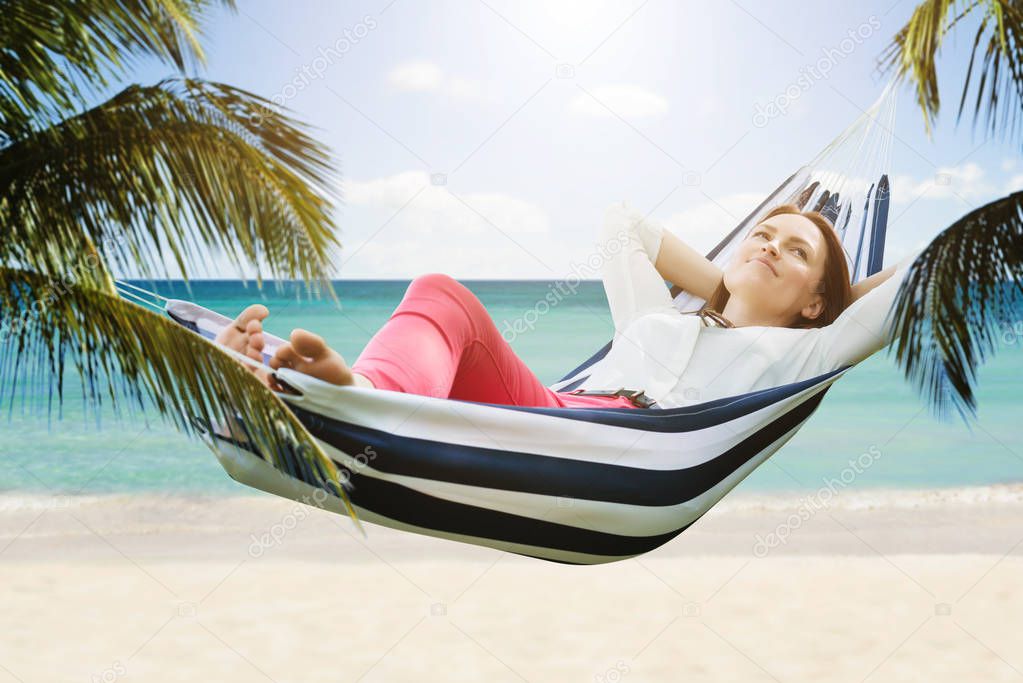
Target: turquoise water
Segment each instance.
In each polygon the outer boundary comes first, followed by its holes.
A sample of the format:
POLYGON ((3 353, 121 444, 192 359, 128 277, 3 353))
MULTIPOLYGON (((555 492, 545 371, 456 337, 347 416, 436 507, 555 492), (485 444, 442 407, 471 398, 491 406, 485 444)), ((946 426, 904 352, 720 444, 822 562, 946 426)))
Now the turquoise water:
MULTIPOLYGON (((836 477, 862 454, 872 453, 873 463, 849 485, 850 489, 982 485, 1023 480, 1023 440, 1020 436, 1023 365, 1023 336, 1008 336, 993 359, 979 371, 979 420, 970 431, 960 422, 941 423, 935 420, 883 351, 858 366, 833 387, 809 423, 783 449, 739 486, 747 492, 817 490, 827 478, 836 477)), ((136 492, 140 491, 250 493, 248 489, 230 480, 204 446, 181 435, 152 416, 118 420, 107 410, 99 415, 100 426, 83 408, 74 377, 69 376, 63 419, 49 424, 45 414, 15 406, 9 417, 0 415, 0 490, 72 493, 136 492)), ((554 382, 602 346, 613 333, 602 285, 596 281, 581 282, 573 295, 554 295, 553 284, 541 281, 464 281, 486 306, 500 330, 511 330, 518 320, 518 334, 507 333, 513 348, 547 385, 554 382)), ((193 282, 190 294, 181 283, 138 283, 169 296, 187 298, 232 316, 250 302, 261 301, 272 310, 266 329, 282 337, 298 325, 319 332, 351 363, 400 301, 408 281, 337 281, 341 307, 324 300, 309 300, 294 283, 260 289, 233 281, 193 282)), ((28 402, 39 405, 46 399, 41 388, 29 388, 28 402)))

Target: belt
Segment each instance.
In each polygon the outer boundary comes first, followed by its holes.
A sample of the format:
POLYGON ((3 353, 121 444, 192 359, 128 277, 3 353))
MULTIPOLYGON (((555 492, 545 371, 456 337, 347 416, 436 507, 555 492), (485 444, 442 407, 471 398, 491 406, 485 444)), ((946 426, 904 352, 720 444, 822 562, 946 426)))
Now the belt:
POLYGON ((566 393, 573 395, 608 396, 624 396, 630 400, 633 404, 640 408, 649 408, 656 405, 656 401, 645 395, 643 390, 631 390, 622 388, 613 391, 607 390, 589 390, 577 389, 566 393))

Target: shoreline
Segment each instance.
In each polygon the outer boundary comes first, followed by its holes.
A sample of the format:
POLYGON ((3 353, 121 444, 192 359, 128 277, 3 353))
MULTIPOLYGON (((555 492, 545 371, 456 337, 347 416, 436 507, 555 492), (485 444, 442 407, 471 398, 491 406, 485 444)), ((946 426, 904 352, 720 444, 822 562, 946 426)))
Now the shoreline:
MULTIPOLYGON (((0 494, 0 561, 86 561, 108 557, 111 543, 134 557, 157 561, 231 559, 257 556, 285 560, 344 562, 371 560, 375 552, 410 561, 443 559, 458 560, 503 556, 502 551, 399 531, 365 522, 366 538, 361 537, 349 518, 266 494, 238 495, 136 493, 60 496, 7 491, 0 494)), ((1019 520, 1023 518, 1023 482, 990 486, 923 489, 875 489, 839 492, 828 500, 813 492, 731 493, 682 534, 644 557, 808 555, 947 554, 1001 554, 1018 541, 1019 520)), ((536 560, 508 555, 532 563, 536 560)))
MULTIPOLYGON (((828 488, 743 491, 732 491, 714 506, 714 510, 730 511, 787 509, 798 503, 813 498, 830 509, 843 510, 857 510, 888 507, 904 509, 911 508, 940 507, 948 504, 967 505, 1000 504, 1023 506, 1023 480, 993 484, 963 486, 877 487, 838 490, 826 498, 818 494, 828 488)), ((46 494, 33 490, 9 489, 0 491, 0 515, 21 510, 38 510, 110 503, 136 503, 142 505, 148 500, 176 501, 184 504, 197 503, 223 504, 244 501, 257 504, 272 500, 287 500, 248 488, 237 492, 188 492, 173 490, 114 491, 77 494, 46 494)))

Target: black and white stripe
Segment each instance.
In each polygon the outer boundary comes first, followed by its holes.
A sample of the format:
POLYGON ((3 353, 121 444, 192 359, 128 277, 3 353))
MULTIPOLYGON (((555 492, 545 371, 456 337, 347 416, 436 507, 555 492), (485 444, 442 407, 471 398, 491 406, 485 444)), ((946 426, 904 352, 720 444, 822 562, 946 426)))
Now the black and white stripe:
MULTIPOLYGON (((814 412, 828 389, 850 366, 811 379, 692 406, 669 409, 589 408, 542 408, 480 403, 348 386, 339 387, 285 369, 277 373, 302 395, 281 397, 351 480, 350 500, 361 520, 399 529, 563 563, 594 564, 630 558, 657 548, 681 533, 790 439, 814 412)), ((812 162, 795 173, 707 255, 714 263, 724 264, 739 240, 769 206, 803 196, 810 207, 823 202, 836 221, 856 280, 881 268, 887 213, 887 194, 882 199, 873 189, 887 186, 887 176, 876 183, 841 175, 835 168, 853 168, 868 174, 887 167, 887 159, 871 159, 875 166, 842 158, 842 151, 890 150, 891 120, 878 116, 891 90, 812 162)), ((281 472, 244 444, 212 432, 209 443, 230 476, 250 486, 346 514, 340 498, 322 496, 301 457, 288 457, 281 472)), ((171 301, 166 310, 178 322, 211 339, 230 319, 187 302, 171 301)), ((609 351, 610 341, 549 388, 570 391, 588 376, 587 370, 609 351)), ((695 309, 702 301, 684 294, 674 301, 679 310, 695 309)))

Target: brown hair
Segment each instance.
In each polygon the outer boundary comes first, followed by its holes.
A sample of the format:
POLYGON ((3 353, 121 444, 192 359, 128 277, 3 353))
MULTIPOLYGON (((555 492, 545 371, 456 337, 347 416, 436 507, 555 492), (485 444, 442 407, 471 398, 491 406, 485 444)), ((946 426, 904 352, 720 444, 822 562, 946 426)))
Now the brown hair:
MULTIPOLYGON (((794 204, 784 204, 775 207, 759 220, 757 225, 772 217, 783 214, 795 214, 807 218, 819 229, 824 239, 826 249, 823 274, 820 293, 823 299, 823 309, 817 317, 812 319, 803 317, 786 327, 802 329, 824 327, 835 321, 842 312, 852 302, 852 295, 849 274, 844 251, 841 242, 830 221, 818 211, 802 211, 794 204)), ((702 316, 720 317, 730 324, 721 314, 727 303, 730 295, 723 280, 698 313, 702 316)))

